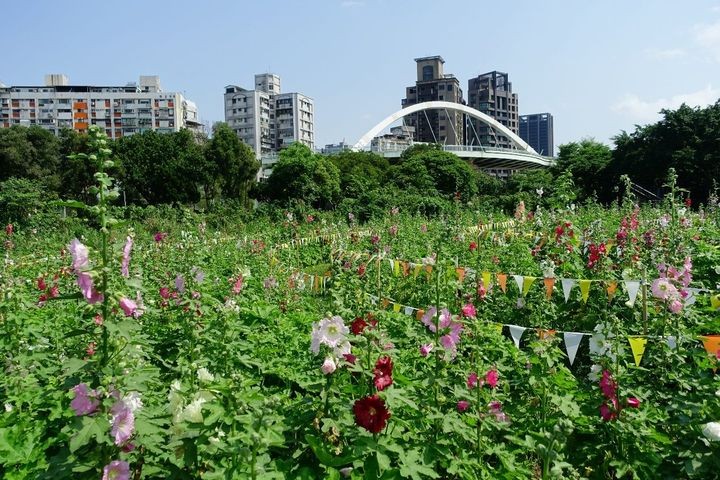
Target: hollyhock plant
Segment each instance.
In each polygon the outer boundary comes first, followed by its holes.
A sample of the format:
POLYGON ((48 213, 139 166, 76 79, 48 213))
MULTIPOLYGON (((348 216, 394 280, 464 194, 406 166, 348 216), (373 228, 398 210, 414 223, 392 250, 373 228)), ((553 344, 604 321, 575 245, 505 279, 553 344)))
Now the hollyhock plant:
POLYGON ((486 371, 485 379, 485 383, 492 388, 496 388, 498 382, 499 376, 499 375, 497 370, 493 368, 487 372, 486 371))
POLYGON ((462 311, 463 315, 467 318, 475 318, 476 316, 476 310, 473 304, 469 303, 462 307, 462 311))
POLYGON ((133 412, 124 401, 120 400, 112 407, 111 434, 114 439, 114 443, 118 446, 122 446, 128 442, 132 436, 135 430, 135 420, 133 412))
POLYGON ((130 254, 133 244, 133 239, 131 236, 127 236, 125 246, 124 244, 123 250, 121 268, 121 275, 126 278, 129 277, 129 272, 130 254))
POLYGON ((626 401, 628 407, 631 408, 639 408, 640 406, 640 400, 635 397, 629 397, 626 401))
POLYGON ((392 359, 388 356, 382 356, 376 361, 375 368, 373 371, 374 377, 374 385, 378 391, 382 391, 393 383, 392 375, 393 365, 392 359))
POLYGON ((138 308, 138 305, 134 301, 126 297, 120 298, 119 305, 122 310, 127 318, 131 316, 137 318, 142 315, 142 310, 138 308))
POLYGON ((478 384, 478 377, 477 373, 473 372, 469 374, 469 375, 466 382, 467 386, 468 389, 472 389, 476 387, 478 384))
POLYGON ((331 374, 336 370, 337 366, 335 360, 331 357, 327 357, 324 362, 321 368, 322 372, 326 375, 330 375, 331 374))
POLYGON ((457 402, 457 408, 458 412, 462 413, 466 411, 469 407, 470 403, 469 402, 465 400, 462 400, 457 402))
MULTIPOLYGON (((349 348, 349 342, 347 342, 346 336, 349 332, 348 327, 344 325, 342 318, 338 316, 334 316, 331 318, 323 318, 318 322, 314 323, 311 336, 311 350, 316 356, 319 352, 321 344, 334 349, 342 346, 346 343, 349 348)), ((340 354, 350 353, 348 348, 348 351, 340 354)))
POLYGON ((384 401, 377 394, 357 400, 354 404, 353 408, 356 424, 364 428, 372 433, 380 433, 386 426, 391 414, 387 408, 384 401))
POLYGON ((421 356, 426 357, 433 350, 434 346, 432 343, 428 343, 420 346, 420 352, 421 356))
POLYGON ((104 467, 103 472, 102 480, 130 480, 130 475, 129 464, 125 461, 114 460, 104 467))

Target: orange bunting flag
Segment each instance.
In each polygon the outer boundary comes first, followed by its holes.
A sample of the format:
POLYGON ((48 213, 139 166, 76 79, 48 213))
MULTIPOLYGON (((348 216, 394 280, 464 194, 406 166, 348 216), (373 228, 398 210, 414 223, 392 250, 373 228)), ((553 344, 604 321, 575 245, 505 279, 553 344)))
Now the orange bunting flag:
POLYGON ((425 271, 427 280, 430 280, 431 274, 432 274, 433 268, 431 265, 426 265, 425 267, 425 271))
POLYGON ((402 262, 401 264, 402 268, 403 276, 406 277, 410 274, 409 273, 410 266, 408 262, 402 262))
POLYGON ((707 353, 712 356, 716 358, 720 358, 720 335, 708 335, 706 336, 701 336, 700 339, 702 340, 707 353))
POLYGON ((540 340, 550 339, 551 338, 555 336, 556 332, 556 330, 552 329, 538 329, 537 333, 540 340))
POLYGON ((422 309, 418 309, 416 313, 416 318, 417 320, 421 320, 424 315, 425 311, 422 309))
POLYGON ((383 298, 381 304, 383 309, 387 308, 390 303, 390 300, 387 298, 383 298))
POLYGON ((606 289, 608 297, 608 301, 612 301, 616 292, 618 284, 616 281, 608 281, 606 289))
POLYGON ((553 277, 547 277, 549 278, 544 278, 544 282, 546 297, 547 300, 550 300, 551 298, 555 282, 555 278, 553 277))
POLYGON ((459 267, 455 269, 458 279, 461 283, 464 281, 465 275, 465 268, 461 267, 459 267))
POLYGON ((504 293, 506 293, 507 275, 508 274, 501 273, 497 273, 496 276, 498 283, 498 284, 503 292, 504 293))
POLYGON ((630 344, 636 366, 640 367, 639 366, 645 350, 647 342, 647 338, 640 336, 628 336, 628 340, 630 344))

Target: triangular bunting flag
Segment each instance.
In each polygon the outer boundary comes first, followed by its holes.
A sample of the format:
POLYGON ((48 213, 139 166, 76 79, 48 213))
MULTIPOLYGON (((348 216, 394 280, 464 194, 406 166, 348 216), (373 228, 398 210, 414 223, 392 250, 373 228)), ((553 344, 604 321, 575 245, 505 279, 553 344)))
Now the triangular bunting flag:
POLYGON ((395 263, 393 267, 393 275, 395 276, 399 276, 400 272, 400 261, 395 261, 395 263))
POLYGON ((526 276, 523 279, 522 290, 522 294, 524 297, 528 293, 530 288, 536 279, 536 277, 526 276))
POLYGON ((606 290, 608 297, 608 301, 612 301, 617 289, 617 285, 618 285, 616 281, 608 281, 607 284, 606 290))
POLYGON ((584 302, 586 303, 589 297, 589 293, 591 284, 591 280, 584 279, 580 279, 582 280, 579 280, 579 286, 581 291, 581 295, 584 302))
POLYGON ((720 358, 720 335, 708 335, 706 336, 701 336, 700 339, 702 340, 707 353, 712 356, 716 358, 720 358))
POLYGON ((504 294, 505 292, 506 294, 507 274, 502 273, 498 273, 496 276, 499 285, 504 294))
POLYGON ((720 308, 720 294, 716 295, 712 295, 710 298, 711 307, 714 309, 716 309, 720 308))
POLYGON ((549 339, 554 337, 556 333, 556 330, 552 329, 537 329, 538 339, 543 340, 549 339))
POLYGON ((418 309, 416 313, 416 318, 417 320, 421 320, 424 315, 425 311, 422 309, 418 309))
POLYGON ((402 305, 398 303, 394 303, 393 306, 393 311, 397 313, 398 312, 400 312, 402 305))
POLYGON ((635 301, 640 287, 640 282, 636 280, 625 280, 624 285, 625 283, 625 288, 628 294, 629 300, 628 302, 631 307, 634 306, 635 301))
POLYGON ((482 278, 483 286, 485 287, 486 291, 489 291, 491 282, 491 273, 488 271, 483 271, 482 274, 482 278))
POLYGON ((406 306, 404 310, 405 315, 410 316, 411 316, 413 311, 413 307, 407 306, 406 306))
POLYGON ((639 336, 628 336, 628 341, 629 341, 634 358, 636 366, 639 366, 645 350, 647 342, 647 338, 639 336))
POLYGON ((431 276, 433 270, 433 266, 429 265, 427 265, 425 266, 426 278, 429 280, 431 276))
POLYGON ((575 279, 567 278, 563 278, 561 281, 565 301, 566 303, 569 299, 571 291, 574 285, 576 280, 575 279))
POLYGON ((402 265, 403 276, 407 277, 409 274, 409 272, 410 266, 408 262, 402 262, 401 267, 402 265))
POLYGON ((677 338, 674 336, 667 336, 666 338, 665 336, 666 343, 671 350, 673 350, 677 348, 677 338))
POLYGON ((688 294, 684 301, 684 304, 686 307, 692 305, 696 302, 697 298, 697 294, 701 291, 697 288, 687 288, 688 294))
POLYGON ((564 340, 569 361, 571 366, 574 362, 574 360, 581 341, 584 335, 583 333, 573 332, 564 332, 564 340))
POLYGON ((514 342, 517 348, 518 347, 519 348, 521 338, 523 334, 526 329, 527 328, 515 325, 509 325, 510 332, 514 342))
POLYGON ((462 283, 464 281, 466 270, 465 272, 465 268, 461 267, 459 267, 455 269, 457 276, 458 280, 462 283))
POLYGON ((383 298, 381 304, 383 309, 387 308, 390 303, 390 300, 386 298, 383 298))
POLYGON ((555 278, 553 277, 547 277, 543 279, 543 280, 545 288, 546 298, 548 300, 552 299, 551 298, 555 282, 555 278))
POLYGON ((421 270, 422 266, 423 265, 418 264, 414 264, 413 271, 413 277, 417 277, 417 276, 421 270))
POLYGON ((513 275, 513 277, 517 285, 519 292, 522 292, 523 288, 523 276, 519 275, 513 275))

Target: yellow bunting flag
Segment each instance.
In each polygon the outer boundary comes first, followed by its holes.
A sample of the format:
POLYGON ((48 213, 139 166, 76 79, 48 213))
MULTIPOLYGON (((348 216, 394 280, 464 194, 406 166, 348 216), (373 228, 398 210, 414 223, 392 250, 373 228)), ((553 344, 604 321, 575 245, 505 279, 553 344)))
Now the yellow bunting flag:
POLYGON ((400 261, 395 261, 393 267, 393 272, 394 276, 399 276, 400 272, 400 261))
POLYGON ((421 320, 425 312, 423 309, 418 309, 416 313, 416 316, 417 320, 421 320))
POLYGON ((581 293, 582 298, 584 302, 588 302, 587 301, 589 297, 589 293, 591 284, 591 280, 584 279, 580 279, 582 280, 579 280, 579 286, 581 293))
POLYGON ((398 303, 394 303, 393 306, 393 311, 397 313, 398 312, 400 312, 402 305, 398 303))
POLYGON ((504 294, 506 292, 507 278, 507 274, 502 273, 498 273, 496 276, 499 285, 504 294))
POLYGON ((628 336, 628 340, 630 344, 636 366, 639 366, 645 350, 647 342, 647 338, 639 336, 628 336))
POLYGON ((482 274, 482 281, 484 286, 486 290, 490 290, 491 277, 491 273, 488 271, 483 271, 482 274))
POLYGON ((415 265, 413 273, 413 274, 414 279, 418 275, 422 268, 422 265, 415 265))
POLYGON ((547 300, 550 300, 551 298, 555 282, 555 278, 553 277, 547 277, 549 278, 544 278, 544 282, 546 297, 547 300))
POLYGON ((616 281, 609 281, 610 282, 607 282, 606 292, 607 290, 608 300, 611 301, 612 300, 616 292, 618 284, 616 281))
POLYGON ((712 295, 710 298, 711 308, 716 309, 720 308, 720 294, 716 294, 718 295, 712 295))
POLYGON ((526 276, 523 278, 522 289, 522 295, 525 296, 529 291, 529 290, 536 279, 536 277, 526 276))
POLYGON ((458 280, 462 283, 464 281, 465 275, 465 268, 461 267, 459 267, 455 269, 457 276, 458 280))
POLYGON ((720 335, 708 335, 706 336, 701 336, 700 338, 703 342, 703 344, 708 354, 717 358, 720 353, 720 335))

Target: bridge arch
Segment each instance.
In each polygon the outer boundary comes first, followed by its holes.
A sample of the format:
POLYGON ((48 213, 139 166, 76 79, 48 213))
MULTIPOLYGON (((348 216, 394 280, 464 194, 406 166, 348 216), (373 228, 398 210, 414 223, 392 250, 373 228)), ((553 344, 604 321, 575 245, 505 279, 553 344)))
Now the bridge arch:
POLYGON ((464 113, 471 117, 479 120, 486 124, 491 126, 496 129, 508 138, 518 149, 534 155, 538 155, 536 151, 517 135, 495 119, 475 109, 462 104, 444 101, 430 101, 416 104, 399 110, 387 117, 375 126, 364 135, 360 139, 353 147, 354 151, 362 150, 370 143, 372 139, 397 120, 411 114, 426 110, 444 109, 456 111, 464 113))

